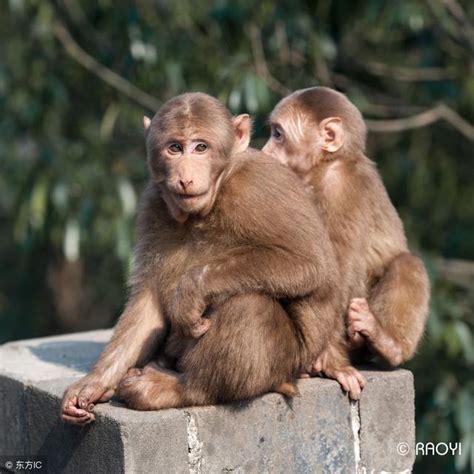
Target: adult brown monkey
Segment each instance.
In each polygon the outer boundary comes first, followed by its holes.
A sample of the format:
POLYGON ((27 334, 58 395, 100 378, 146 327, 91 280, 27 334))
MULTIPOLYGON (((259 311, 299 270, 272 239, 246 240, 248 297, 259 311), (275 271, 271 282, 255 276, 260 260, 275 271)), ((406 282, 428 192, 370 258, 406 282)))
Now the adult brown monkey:
MULTIPOLYGON (((315 87, 297 91, 282 100, 271 113, 271 136, 263 150, 291 168, 311 189, 318 208, 328 227, 345 282, 341 287, 347 289, 345 294, 349 340, 352 348, 366 347, 394 367, 412 357, 423 333, 428 313, 430 284, 422 261, 409 253, 402 223, 388 196, 374 163, 365 156, 366 128, 360 112, 343 94, 328 88, 315 87)), ((313 366, 313 371, 322 372, 331 377, 338 374, 332 363, 334 349, 341 345, 333 342, 313 366)))
POLYGON ((332 245, 307 192, 299 186, 297 177, 284 166, 277 166, 261 152, 247 149, 250 137, 250 121, 247 115, 232 118, 228 110, 217 100, 204 94, 195 93, 179 96, 167 102, 152 119, 144 119, 151 182, 144 193, 138 219, 138 237, 130 299, 109 343, 91 373, 71 386, 63 397, 62 418, 71 423, 88 423, 94 419, 93 409, 95 402, 108 400, 118 388, 118 395, 133 408, 145 410, 223 402, 249 398, 273 390, 291 394, 296 377, 322 349, 332 330, 336 312, 338 270, 332 245), (150 366, 136 370, 149 360, 169 332, 166 353, 176 357, 181 375, 150 366), (284 308, 276 298, 287 299, 284 308))

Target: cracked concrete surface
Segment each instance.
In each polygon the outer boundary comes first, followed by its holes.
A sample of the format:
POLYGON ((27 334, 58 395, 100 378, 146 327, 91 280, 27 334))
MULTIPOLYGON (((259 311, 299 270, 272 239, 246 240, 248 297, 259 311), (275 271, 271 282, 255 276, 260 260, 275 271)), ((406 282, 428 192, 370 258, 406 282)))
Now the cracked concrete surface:
POLYGON ((97 421, 86 427, 66 426, 59 419, 60 399, 65 388, 90 368, 110 335, 111 331, 93 331, 85 333, 15 342, 0 346, 0 426, 8 428, 0 430, 0 455, 45 455, 48 460, 48 472, 147 473, 154 472, 203 474, 219 472, 246 473, 341 473, 410 472, 414 460, 413 449, 406 457, 397 454, 397 446, 401 441, 415 447, 413 378, 410 372, 403 370, 389 371, 363 370, 367 384, 359 402, 350 402, 334 381, 322 379, 301 380, 299 384, 301 396, 288 403, 279 394, 269 394, 249 402, 223 406, 197 407, 156 412, 138 412, 127 409, 115 401, 97 406, 97 421))

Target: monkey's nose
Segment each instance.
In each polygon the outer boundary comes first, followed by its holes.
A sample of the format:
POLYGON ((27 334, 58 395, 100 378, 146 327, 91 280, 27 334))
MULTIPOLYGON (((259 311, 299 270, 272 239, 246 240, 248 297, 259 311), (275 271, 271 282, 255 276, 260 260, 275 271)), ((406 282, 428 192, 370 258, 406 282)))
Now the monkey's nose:
POLYGON ((180 180, 179 182, 184 192, 190 185, 192 185, 193 181, 194 180, 180 180))

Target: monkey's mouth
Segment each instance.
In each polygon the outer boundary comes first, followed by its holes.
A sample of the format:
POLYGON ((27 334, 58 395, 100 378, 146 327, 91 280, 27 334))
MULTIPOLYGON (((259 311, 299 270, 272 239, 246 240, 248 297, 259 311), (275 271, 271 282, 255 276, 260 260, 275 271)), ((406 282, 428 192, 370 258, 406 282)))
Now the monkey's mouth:
POLYGON ((183 194, 179 193, 175 193, 175 199, 179 202, 183 204, 192 204, 200 200, 208 195, 209 191, 208 189, 207 191, 200 193, 188 194, 190 193, 183 194))
POLYGON ((207 195, 208 191, 206 191, 202 193, 190 194, 189 193, 183 194, 177 193, 176 196, 179 199, 184 200, 198 198, 207 195))

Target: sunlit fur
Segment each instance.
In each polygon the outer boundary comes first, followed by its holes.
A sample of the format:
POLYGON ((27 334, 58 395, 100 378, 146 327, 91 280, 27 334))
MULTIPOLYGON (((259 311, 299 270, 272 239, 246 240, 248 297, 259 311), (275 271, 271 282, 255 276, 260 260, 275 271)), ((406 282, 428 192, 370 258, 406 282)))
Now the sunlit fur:
POLYGON ((115 392, 133 408, 144 410, 247 399, 272 390, 287 394, 297 393, 294 385, 299 375, 323 349, 333 329, 340 302, 335 290, 339 273, 333 248, 309 194, 290 170, 257 151, 246 148, 250 132, 248 116, 233 118, 215 99, 203 94, 187 94, 171 100, 154 117, 147 132, 147 145, 152 179, 143 194, 138 217, 138 238, 131 281, 131 297, 110 342, 91 373, 68 389, 64 395, 62 416, 67 422, 86 423, 94 418, 89 405, 108 398, 115 392), (210 197, 205 206, 188 209, 179 205, 173 196, 177 179, 184 175, 201 189, 208 188, 210 197), (174 140, 186 141, 197 136, 210 144, 209 162, 183 155, 172 158, 163 155, 166 144, 174 140), (126 372, 150 359, 153 352, 181 373, 172 375, 156 368, 126 372))
MULTIPOLYGON (((345 290, 342 294, 348 308, 351 298, 368 298, 368 308, 363 316, 372 318, 377 330, 377 337, 364 336, 367 346, 391 365, 397 365, 412 357, 423 332, 428 312, 429 294, 429 281, 422 261, 409 253, 401 221, 387 194, 375 164, 365 156, 366 129, 360 112, 343 94, 327 88, 315 87, 294 92, 277 105, 271 115, 271 124, 279 123, 283 130, 284 139, 279 141, 270 138, 264 149, 267 154, 277 156, 279 161, 286 162, 310 188, 315 202, 327 225, 341 266, 345 290), (321 121, 330 117, 338 117, 342 120, 345 142, 335 153, 329 153, 321 147, 321 121), (294 117, 305 124, 303 135, 294 133, 294 117)), ((351 328, 351 310, 348 321, 351 328)))

